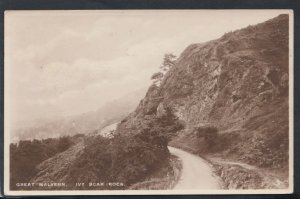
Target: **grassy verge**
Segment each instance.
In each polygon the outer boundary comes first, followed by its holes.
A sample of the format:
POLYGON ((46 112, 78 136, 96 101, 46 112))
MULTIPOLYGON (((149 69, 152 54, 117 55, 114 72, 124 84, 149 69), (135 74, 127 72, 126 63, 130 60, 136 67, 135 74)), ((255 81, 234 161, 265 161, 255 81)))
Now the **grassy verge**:
POLYGON ((182 165, 181 161, 175 156, 171 155, 169 159, 164 163, 162 167, 147 178, 142 182, 139 182, 132 185, 129 189, 134 190, 164 190, 171 189, 175 186, 179 179, 181 175, 182 165))

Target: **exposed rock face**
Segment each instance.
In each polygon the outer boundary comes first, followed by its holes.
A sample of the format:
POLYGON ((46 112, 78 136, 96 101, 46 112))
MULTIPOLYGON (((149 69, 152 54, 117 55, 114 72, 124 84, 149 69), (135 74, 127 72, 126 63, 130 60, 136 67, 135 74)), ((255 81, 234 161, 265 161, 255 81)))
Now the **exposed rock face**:
POLYGON ((275 168, 280 168, 287 165, 288 155, 288 52, 288 15, 281 15, 271 20, 226 34, 219 39, 200 44, 193 44, 186 48, 177 61, 176 65, 166 74, 160 86, 153 85, 134 113, 125 120, 118 128, 121 133, 127 129, 136 134, 149 119, 154 117, 159 118, 164 114, 166 108, 184 122, 185 128, 173 142, 184 145, 188 145, 200 153, 215 153, 229 158, 256 165, 275 168), (194 129, 200 125, 209 125, 218 128, 219 136, 215 141, 213 146, 208 146, 194 137, 194 129))

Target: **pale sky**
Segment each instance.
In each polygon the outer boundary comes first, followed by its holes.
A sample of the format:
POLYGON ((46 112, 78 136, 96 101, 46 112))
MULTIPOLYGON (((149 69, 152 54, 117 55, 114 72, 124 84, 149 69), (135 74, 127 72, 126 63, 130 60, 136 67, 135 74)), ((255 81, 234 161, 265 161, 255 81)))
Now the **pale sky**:
POLYGON ((5 94, 9 99, 9 110, 13 121, 29 121, 41 118, 55 119, 60 117, 77 114, 97 109, 107 102, 138 89, 151 85, 150 76, 157 71, 162 61, 164 54, 170 52, 179 55, 189 45, 193 43, 200 43, 221 37, 224 33, 268 20, 285 12, 281 10, 230 11, 206 11, 202 10, 184 11, 150 11, 11 11, 5 12, 5 94))

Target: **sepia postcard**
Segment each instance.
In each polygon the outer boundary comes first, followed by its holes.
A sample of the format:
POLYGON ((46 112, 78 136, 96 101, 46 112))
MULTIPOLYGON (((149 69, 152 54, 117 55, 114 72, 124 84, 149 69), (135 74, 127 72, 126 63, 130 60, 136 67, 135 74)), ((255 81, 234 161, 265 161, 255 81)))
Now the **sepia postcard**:
POLYGON ((11 10, 5 12, 5 52, 4 65, 5 69, 4 164, 4 194, 9 195, 91 195, 236 194, 281 194, 293 192, 293 27, 293 10, 103 10, 19 11, 11 10))

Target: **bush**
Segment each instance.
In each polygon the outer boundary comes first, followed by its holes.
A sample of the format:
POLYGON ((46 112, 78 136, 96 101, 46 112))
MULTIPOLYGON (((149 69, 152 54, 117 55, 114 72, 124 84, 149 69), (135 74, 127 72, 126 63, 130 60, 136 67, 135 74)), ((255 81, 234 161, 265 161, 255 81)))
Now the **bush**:
POLYGON ((67 149, 72 145, 73 145, 73 143, 70 138, 71 137, 64 136, 62 137, 60 137, 57 144, 57 151, 61 152, 66 150, 67 149))
POLYGON ((213 143, 217 137, 218 135, 218 129, 216 127, 210 126, 205 126, 201 127, 196 127, 196 129, 195 130, 198 137, 201 138, 203 137, 208 143, 213 143))

